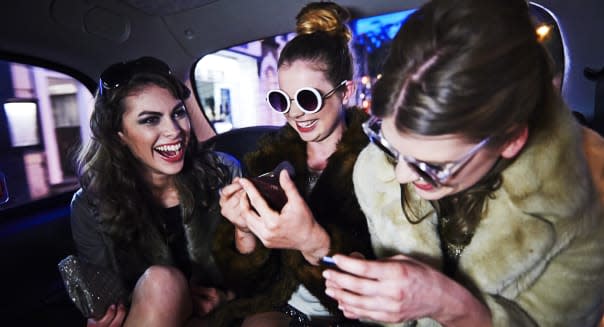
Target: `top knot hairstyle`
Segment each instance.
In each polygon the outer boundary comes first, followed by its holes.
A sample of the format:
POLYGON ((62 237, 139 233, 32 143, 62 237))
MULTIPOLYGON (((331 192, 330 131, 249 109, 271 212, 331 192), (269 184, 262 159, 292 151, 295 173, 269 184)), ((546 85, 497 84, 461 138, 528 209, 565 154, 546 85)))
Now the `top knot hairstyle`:
POLYGON ((348 10, 333 2, 312 2, 303 7, 296 17, 296 30, 298 35, 287 44, 282 51, 279 59, 278 66, 289 65, 298 60, 306 61, 315 64, 317 69, 324 72, 326 77, 334 86, 345 80, 353 80, 353 60, 348 44, 352 37, 352 33, 346 24, 350 18, 348 10))
POLYGON ((332 2, 315 2, 309 4, 302 9, 296 17, 297 23, 296 30, 297 34, 311 34, 317 32, 324 32, 335 37, 344 37, 348 43, 352 38, 352 34, 349 28, 345 25, 350 18, 350 13, 344 8, 332 2))

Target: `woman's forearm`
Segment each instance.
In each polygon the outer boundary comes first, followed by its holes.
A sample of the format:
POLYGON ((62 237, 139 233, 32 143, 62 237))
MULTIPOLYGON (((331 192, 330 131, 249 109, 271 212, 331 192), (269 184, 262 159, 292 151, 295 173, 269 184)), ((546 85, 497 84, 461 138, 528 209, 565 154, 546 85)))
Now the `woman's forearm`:
POLYGON ((243 254, 248 254, 254 251, 256 247, 257 242, 256 238, 253 233, 243 231, 239 228, 235 228, 235 245, 238 251, 243 254))
POLYGON ((311 231, 310 236, 304 243, 304 247, 300 249, 304 257, 310 264, 314 265, 318 265, 321 258, 329 253, 330 249, 330 244, 331 240, 326 230, 317 223, 316 222, 311 231))
POLYGON ((473 326, 488 327, 492 326, 491 315, 490 311, 487 306, 480 301, 470 292, 458 283, 448 280, 447 285, 442 286, 443 293, 441 297, 441 309, 433 318, 438 321, 444 326, 450 327, 465 326, 473 326))

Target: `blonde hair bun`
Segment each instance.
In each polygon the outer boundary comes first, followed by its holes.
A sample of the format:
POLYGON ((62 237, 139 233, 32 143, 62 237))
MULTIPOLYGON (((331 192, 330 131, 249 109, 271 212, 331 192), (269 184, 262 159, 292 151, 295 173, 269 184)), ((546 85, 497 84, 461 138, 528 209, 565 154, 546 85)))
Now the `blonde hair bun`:
POLYGON ((304 34, 311 34, 317 32, 324 32, 334 36, 343 37, 348 43, 351 39, 353 35, 346 24, 350 17, 350 13, 344 8, 333 2, 313 2, 305 6, 296 17, 297 22, 296 27, 296 31, 299 35, 304 34))

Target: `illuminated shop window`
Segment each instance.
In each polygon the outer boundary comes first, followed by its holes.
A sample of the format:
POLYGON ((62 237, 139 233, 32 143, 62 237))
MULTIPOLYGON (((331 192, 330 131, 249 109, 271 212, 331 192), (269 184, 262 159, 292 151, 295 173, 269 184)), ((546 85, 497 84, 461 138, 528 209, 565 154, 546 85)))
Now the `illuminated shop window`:
MULTIPOLYGON (((295 33, 288 33, 250 42, 219 51, 203 57, 195 66, 195 82, 197 91, 206 115, 218 133, 245 126, 274 125, 280 126, 285 123, 284 116, 271 110, 265 102, 265 95, 268 90, 278 88, 277 73, 277 59, 286 42, 295 37, 295 33)), ((380 76, 383 63, 389 51, 392 40, 407 18, 415 9, 354 20, 348 24, 354 34, 350 44, 355 60, 355 71, 356 95, 351 104, 370 110, 371 106, 371 87, 380 76)), ((530 10, 535 22, 536 30, 542 33, 542 42, 551 53, 562 80, 564 69, 564 53, 559 30, 554 17, 544 8, 531 4, 530 10)))
MULTIPOLYGON (((279 54, 286 43, 294 37, 296 33, 288 33, 250 42, 216 52, 203 57, 196 65, 194 74, 196 88, 206 115, 218 133, 234 128, 264 125, 284 125, 285 121, 283 115, 273 112, 265 102, 265 95, 268 90, 278 88, 277 73, 277 62, 279 54)), ((380 66, 384 59, 392 39, 406 18, 413 10, 399 12, 350 21, 349 25, 353 33, 351 48, 356 61, 355 65, 357 89, 357 94, 351 104, 369 109, 371 102, 371 86, 379 76, 380 66)))

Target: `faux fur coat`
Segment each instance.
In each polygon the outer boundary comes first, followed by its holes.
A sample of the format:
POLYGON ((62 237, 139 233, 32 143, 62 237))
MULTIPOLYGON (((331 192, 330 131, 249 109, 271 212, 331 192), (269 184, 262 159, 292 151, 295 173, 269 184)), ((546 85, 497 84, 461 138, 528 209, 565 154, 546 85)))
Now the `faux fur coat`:
MULTIPOLYGON (((263 247, 260 242, 257 250, 250 255, 242 255, 235 249, 233 237, 234 229, 230 224, 224 224, 219 227, 215 240, 215 255, 228 283, 240 294, 239 299, 220 307, 216 315, 220 317, 214 325, 229 325, 226 321, 232 321, 236 318, 242 318, 256 312, 274 311, 277 306, 284 305, 299 285, 303 284, 332 314, 341 315, 336 302, 326 295, 324 281, 321 275, 323 268, 309 264, 298 250, 269 250, 263 247)), ((311 192, 305 198, 317 221, 329 233, 331 240, 330 253, 350 253, 354 251, 363 253, 366 257, 373 257, 365 216, 361 211, 355 195, 352 183, 352 172, 358 153, 367 145, 368 140, 362 130, 361 123, 369 118, 362 110, 350 108, 346 112, 347 128, 335 151, 328 159, 328 163, 311 192)), ((281 162, 288 159, 294 167, 296 174, 294 180, 301 195, 307 194, 309 174, 307 160, 306 143, 302 140, 294 129, 288 125, 261 140, 258 150, 246 156, 244 160, 251 177, 271 170, 281 162)))
MULTIPOLYGON (((487 210, 478 226, 472 239, 460 256, 456 280, 472 290, 491 309, 493 326, 595 326, 601 315, 604 277, 604 227, 601 203, 583 152, 592 152, 592 147, 602 146, 602 142, 590 141, 584 147, 581 128, 572 119, 569 111, 562 103, 543 118, 543 129, 529 132, 529 140, 522 152, 502 173, 503 184, 495 193, 495 198, 487 200, 487 210)), ((378 258, 403 253, 419 258, 439 267, 442 259, 436 216, 432 215, 417 225, 410 224, 404 216, 401 208, 400 189, 392 167, 378 148, 371 144, 360 154, 354 170, 354 184, 361 206, 367 217, 374 250, 378 258)), ((412 187, 408 187, 411 205, 421 209, 425 213, 433 212, 432 207, 415 194, 412 187)), ((601 184, 604 162, 596 158, 590 164, 592 172, 600 175, 595 180, 601 184)), ((418 326, 439 326, 432 319, 418 320, 418 326)))

